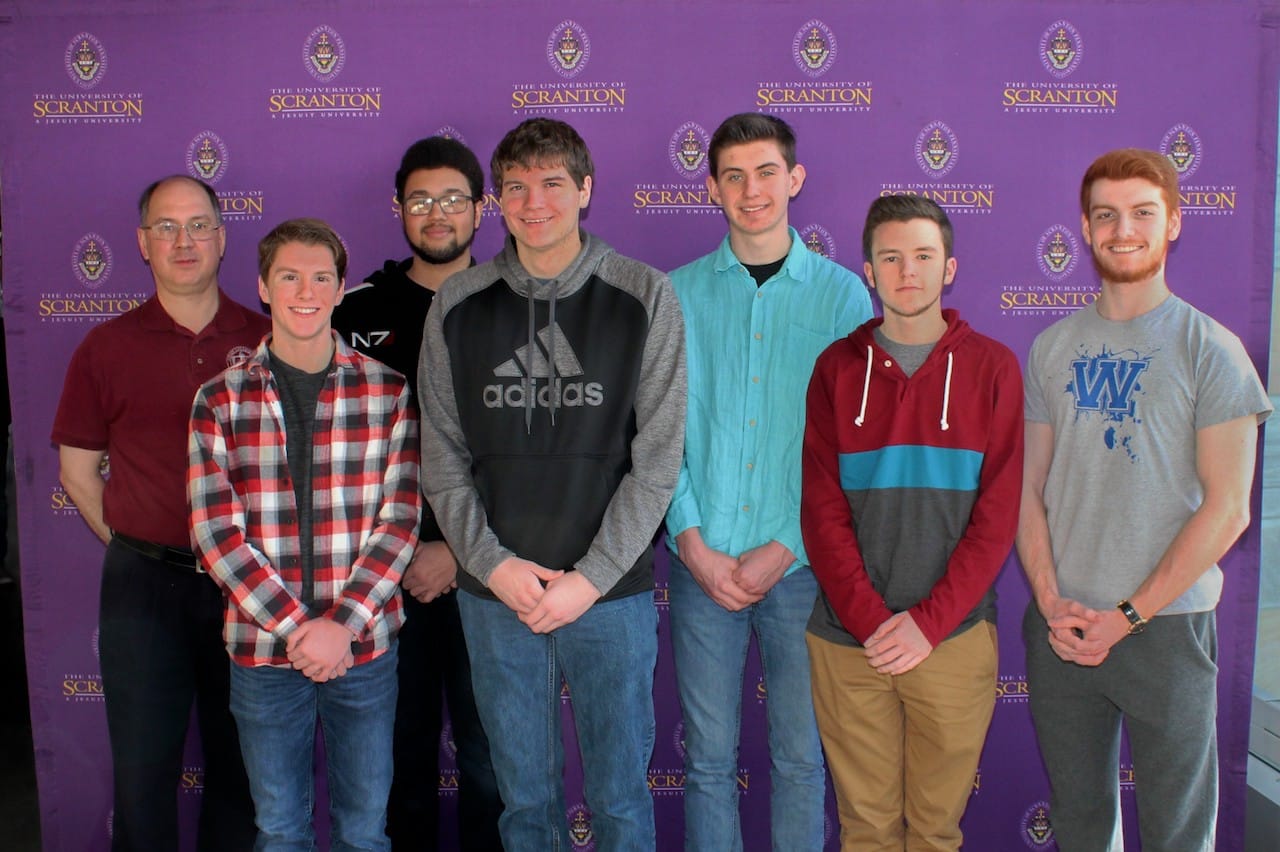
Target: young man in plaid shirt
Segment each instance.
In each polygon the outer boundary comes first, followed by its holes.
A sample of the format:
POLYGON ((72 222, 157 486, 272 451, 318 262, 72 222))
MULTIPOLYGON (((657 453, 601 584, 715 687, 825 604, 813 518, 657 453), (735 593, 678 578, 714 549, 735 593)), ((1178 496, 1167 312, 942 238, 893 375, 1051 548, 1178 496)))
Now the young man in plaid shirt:
POLYGON ((259 849, 309 848, 315 843, 311 818, 314 731, 317 716, 325 731, 334 848, 388 849, 384 811, 392 775, 392 734, 397 686, 395 637, 403 619, 398 582, 415 546, 420 506, 416 412, 404 376, 348 348, 331 330, 330 314, 342 297, 347 254, 335 232, 317 219, 296 219, 278 225, 259 245, 259 295, 271 307, 272 331, 248 361, 201 387, 192 410, 188 479, 193 548, 227 597, 225 638, 232 659, 231 702, 255 804, 259 849))

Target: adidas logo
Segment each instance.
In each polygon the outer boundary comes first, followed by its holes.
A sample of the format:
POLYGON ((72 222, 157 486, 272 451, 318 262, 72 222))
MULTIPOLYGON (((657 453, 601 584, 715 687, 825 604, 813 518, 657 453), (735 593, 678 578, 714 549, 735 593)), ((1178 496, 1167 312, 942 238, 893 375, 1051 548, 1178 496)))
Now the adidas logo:
POLYGON ((483 391, 484 406, 491 408, 524 408, 534 406, 549 408, 553 403, 559 408, 602 405, 604 401, 603 386, 598 382, 567 382, 563 379, 585 375, 582 364, 558 324, 553 324, 537 332, 536 342, 519 347, 511 358, 494 369, 494 376, 521 380, 512 383, 486 385, 483 391), (535 380, 531 390, 532 400, 527 400, 523 380, 527 376, 535 380), (539 378, 547 381, 540 388, 536 385, 539 378), (554 348, 554 365, 548 357, 554 348))

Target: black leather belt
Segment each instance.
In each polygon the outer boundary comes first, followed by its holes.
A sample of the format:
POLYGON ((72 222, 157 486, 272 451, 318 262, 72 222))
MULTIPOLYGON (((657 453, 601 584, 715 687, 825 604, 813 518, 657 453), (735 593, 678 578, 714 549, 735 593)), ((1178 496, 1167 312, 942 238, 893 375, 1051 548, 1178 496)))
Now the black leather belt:
POLYGON ((172 547, 135 538, 115 531, 113 537, 127 547, 146 557, 172 565, 200 573, 205 573, 191 549, 172 547))

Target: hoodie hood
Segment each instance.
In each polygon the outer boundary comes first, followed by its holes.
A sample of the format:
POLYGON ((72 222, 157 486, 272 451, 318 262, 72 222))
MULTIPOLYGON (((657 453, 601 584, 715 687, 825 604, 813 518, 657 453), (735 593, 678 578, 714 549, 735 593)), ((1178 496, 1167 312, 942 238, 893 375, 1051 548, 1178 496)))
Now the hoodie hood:
POLYGON ((374 286, 386 284, 390 282, 401 283, 408 280, 408 272, 412 263, 412 258, 402 260, 387 260, 381 269, 375 271, 367 276, 365 281, 374 286))

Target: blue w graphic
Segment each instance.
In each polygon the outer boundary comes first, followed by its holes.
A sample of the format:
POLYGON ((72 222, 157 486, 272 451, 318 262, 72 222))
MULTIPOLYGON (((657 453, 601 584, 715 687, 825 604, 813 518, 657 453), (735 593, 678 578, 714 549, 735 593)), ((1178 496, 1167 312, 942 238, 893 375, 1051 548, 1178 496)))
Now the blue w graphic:
POLYGON ((1074 380, 1070 388, 1075 397, 1077 409, 1100 412, 1112 417, 1133 416, 1135 407, 1133 395, 1138 386, 1138 377, 1150 366, 1146 360, 1128 360, 1109 357, 1096 357, 1071 361, 1074 380))

